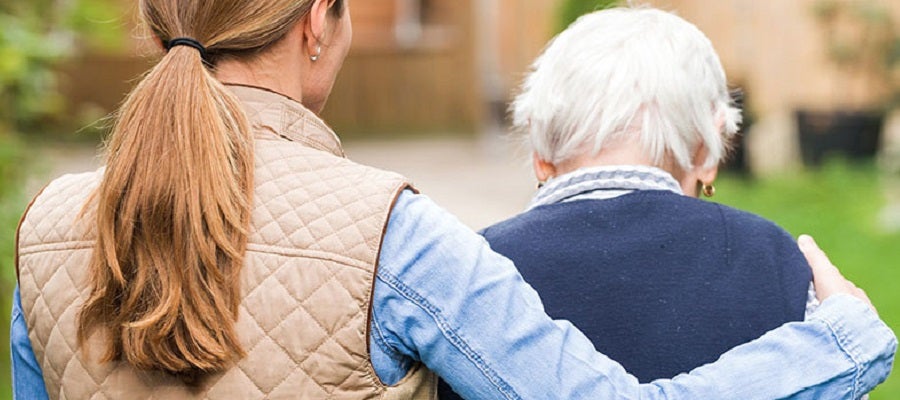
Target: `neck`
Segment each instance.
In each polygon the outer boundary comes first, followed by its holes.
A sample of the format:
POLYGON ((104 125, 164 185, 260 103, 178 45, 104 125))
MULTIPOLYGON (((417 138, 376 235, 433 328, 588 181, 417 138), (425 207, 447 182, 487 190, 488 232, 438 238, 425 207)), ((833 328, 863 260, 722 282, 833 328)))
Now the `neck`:
POLYGON ((582 149, 581 155, 562 162, 554 166, 556 170, 556 175, 562 175, 583 168, 592 167, 630 165, 654 167, 664 170, 672 175, 675 179, 680 181, 686 173, 681 168, 677 168, 674 163, 667 162, 662 165, 657 165, 648 157, 644 153, 642 146, 635 141, 626 141, 628 142, 612 143, 608 144, 597 154, 591 155, 590 149, 582 149))
POLYGON ((265 55, 260 56, 248 61, 236 59, 226 59, 217 64, 215 71, 216 78, 223 83, 260 87, 282 94, 300 103, 304 103, 303 90, 303 80, 305 63, 302 62, 302 56, 294 52, 272 51, 267 51, 265 55), (295 71, 292 73, 285 73, 285 71, 295 71))

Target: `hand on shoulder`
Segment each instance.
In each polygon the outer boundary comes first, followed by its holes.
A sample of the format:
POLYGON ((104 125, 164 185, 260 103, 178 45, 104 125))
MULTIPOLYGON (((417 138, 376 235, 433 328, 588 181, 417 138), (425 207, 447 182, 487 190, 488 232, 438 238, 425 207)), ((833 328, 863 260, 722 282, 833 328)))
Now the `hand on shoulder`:
POLYGON ((877 313, 877 311, 865 292, 859 288, 852 282, 843 277, 839 270, 833 265, 823 250, 821 250, 813 238, 808 235, 801 235, 798 239, 798 245, 800 249, 809 263, 813 273, 813 279, 818 300, 822 301, 831 296, 837 294, 848 294, 865 302, 871 309, 877 313))

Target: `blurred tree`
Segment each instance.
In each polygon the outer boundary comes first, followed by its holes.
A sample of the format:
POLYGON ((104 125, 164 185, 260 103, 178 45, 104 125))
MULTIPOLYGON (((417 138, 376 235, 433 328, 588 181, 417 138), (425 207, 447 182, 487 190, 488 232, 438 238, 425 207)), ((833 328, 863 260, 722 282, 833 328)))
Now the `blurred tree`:
POLYGON ((622 0, 564 0, 561 5, 559 13, 559 23, 557 29, 557 33, 564 30, 579 17, 590 12, 596 11, 618 6, 622 0))
POLYGON ((87 49, 99 48, 108 49, 122 46, 122 24, 118 22, 124 13, 121 6, 122 2, 111 0, 0 0, 0 59, 0 135, 8 135, 12 132, 33 130, 65 110, 65 101, 57 90, 56 67, 67 59, 87 49))
POLYGON ((888 6, 879 1, 871 0, 817 0, 814 4, 814 14, 821 27, 828 57, 840 74, 834 81, 835 103, 845 107, 885 109, 898 106, 897 102, 900 98, 900 27, 896 23, 888 6), (882 93, 874 101, 868 98, 870 93, 882 93))

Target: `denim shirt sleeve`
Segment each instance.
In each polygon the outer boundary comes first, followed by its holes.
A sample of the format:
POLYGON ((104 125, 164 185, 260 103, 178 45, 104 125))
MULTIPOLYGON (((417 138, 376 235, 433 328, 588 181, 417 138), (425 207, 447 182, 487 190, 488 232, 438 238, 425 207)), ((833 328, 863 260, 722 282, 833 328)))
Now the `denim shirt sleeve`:
POLYGON ((659 380, 642 386, 617 363, 596 351, 589 340, 568 322, 551 320, 545 313, 537 293, 521 279, 512 262, 493 252, 486 242, 426 197, 405 191, 396 202, 385 236, 374 289, 371 346, 376 373, 387 384, 397 383, 414 362, 420 361, 445 379, 463 398, 478 399, 599 398, 654 399, 658 398, 825 399, 857 398, 885 379, 890 371, 897 342, 893 332, 861 302, 849 296, 832 296, 805 322, 787 324, 757 340, 731 350, 715 362, 669 380, 659 380))
POLYGON ((42 372, 33 351, 25 321, 22 315, 21 297, 18 286, 14 292, 10 334, 13 383, 13 399, 34 400, 48 399, 42 372))

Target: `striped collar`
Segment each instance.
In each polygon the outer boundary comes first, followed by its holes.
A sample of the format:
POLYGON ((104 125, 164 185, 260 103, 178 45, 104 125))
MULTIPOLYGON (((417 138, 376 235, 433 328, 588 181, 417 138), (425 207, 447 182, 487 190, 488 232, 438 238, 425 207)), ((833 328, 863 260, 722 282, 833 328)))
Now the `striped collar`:
POLYGON ((668 191, 683 195, 680 185, 668 172, 654 167, 630 165, 609 166, 582 168, 575 171, 552 179, 536 193, 530 204, 529 210, 539 206, 585 199, 608 199, 617 197, 637 191, 648 190, 668 191))

